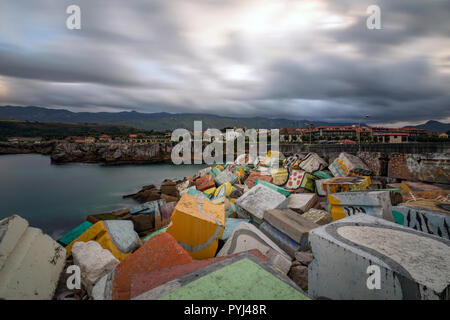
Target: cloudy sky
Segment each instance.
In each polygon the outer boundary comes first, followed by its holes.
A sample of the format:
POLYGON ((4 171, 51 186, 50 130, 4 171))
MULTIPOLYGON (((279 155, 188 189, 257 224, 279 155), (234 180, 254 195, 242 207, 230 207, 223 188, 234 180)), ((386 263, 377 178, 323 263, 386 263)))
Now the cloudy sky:
POLYGON ((430 119, 450 121, 450 1, 446 0, 211 0, 60 0, 1 0, 0 5, 0 105, 31 105, 80 111, 199 112, 235 116, 258 116, 329 121, 357 121, 366 114, 371 114, 371 123, 399 125, 420 123, 430 119), (71 3, 81 7, 81 30, 66 29, 66 9, 71 3), (367 7, 374 4, 381 8, 381 30, 370 30, 366 27, 367 7))

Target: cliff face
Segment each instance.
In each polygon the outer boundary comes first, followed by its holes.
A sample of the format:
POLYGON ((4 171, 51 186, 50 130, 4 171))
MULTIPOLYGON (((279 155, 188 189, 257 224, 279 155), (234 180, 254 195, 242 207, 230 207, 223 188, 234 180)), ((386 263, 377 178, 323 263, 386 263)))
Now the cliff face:
POLYGON ((109 164, 153 163, 170 161, 170 154, 165 153, 159 144, 132 144, 110 143, 73 143, 63 142, 56 145, 51 155, 52 161, 56 163, 81 162, 93 163, 102 162, 109 164))
POLYGON ((0 142, 0 155, 5 154, 19 154, 38 153, 47 155, 52 153, 55 146, 55 142, 43 142, 38 144, 30 143, 20 143, 0 142))

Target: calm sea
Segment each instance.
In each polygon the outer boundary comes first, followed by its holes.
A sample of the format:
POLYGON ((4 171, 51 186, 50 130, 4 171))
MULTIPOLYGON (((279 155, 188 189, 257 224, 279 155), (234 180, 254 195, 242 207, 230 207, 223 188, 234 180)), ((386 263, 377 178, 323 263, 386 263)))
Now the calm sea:
POLYGON ((186 176, 191 176, 205 166, 160 164, 113 166, 105 166, 98 164, 73 164, 51 165, 50 157, 36 154, 0 156, 0 220, 13 214, 17 214, 28 220, 31 226, 40 228, 55 239, 85 220, 87 215, 138 205, 133 199, 122 199, 122 195, 138 192, 143 185, 155 184, 158 188, 165 178, 171 178, 180 179, 186 176))

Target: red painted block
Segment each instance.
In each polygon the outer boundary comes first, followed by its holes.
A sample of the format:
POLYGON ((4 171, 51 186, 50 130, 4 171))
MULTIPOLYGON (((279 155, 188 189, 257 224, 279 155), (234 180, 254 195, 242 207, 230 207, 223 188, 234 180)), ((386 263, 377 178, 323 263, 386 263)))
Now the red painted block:
POLYGON ((202 191, 215 187, 215 183, 213 177, 210 175, 206 175, 206 176, 198 178, 195 183, 196 183, 196 186, 197 190, 202 191))
POLYGON ((254 187, 256 180, 260 180, 265 181, 271 183, 273 182, 273 178, 271 176, 257 172, 251 172, 249 176, 245 181, 245 185, 246 184, 248 188, 250 188, 254 187))
MULTIPOLYGON (((207 266, 233 256, 234 254, 231 255, 201 260, 195 260, 194 262, 149 272, 133 275, 131 279, 131 292, 130 297, 132 298, 166 283, 190 273, 194 272, 207 266)), ((258 250, 255 249, 247 251, 265 262, 270 260, 258 250)))
POLYGON ((118 265, 114 272, 112 295, 112 300, 125 300, 130 299, 131 280, 133 275, 149 272, 165 268, 173 267, 179 265, 190 263, 194 261, 191 257, 177 242, 169 233, 162 233, 153 237, 134 253, 129 256, 118 265))

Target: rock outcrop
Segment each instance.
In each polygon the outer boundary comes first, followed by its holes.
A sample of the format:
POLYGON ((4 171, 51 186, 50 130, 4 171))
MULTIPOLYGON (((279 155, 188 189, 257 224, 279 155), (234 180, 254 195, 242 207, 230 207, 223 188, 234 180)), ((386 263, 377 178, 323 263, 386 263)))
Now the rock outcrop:
POLYGON ((63 142, 56 145, 51 155, 51 159, 55 163, 82 162, 91 163, 103 162, 107 164, 120 164, 153 163, 170 161, 170 154, 166 154, 163 149, 159 144, 135 144, 113 143, 73 143, 63 142))

